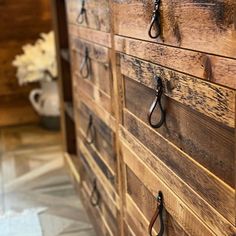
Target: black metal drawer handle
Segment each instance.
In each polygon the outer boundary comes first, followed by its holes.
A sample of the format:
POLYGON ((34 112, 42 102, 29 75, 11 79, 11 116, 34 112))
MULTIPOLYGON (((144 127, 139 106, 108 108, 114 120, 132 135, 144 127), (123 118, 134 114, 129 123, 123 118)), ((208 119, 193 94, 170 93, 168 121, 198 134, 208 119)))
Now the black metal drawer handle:
POLYGON ((91 193, 90 200, 91 205, 95 207, 99 205, 100 198, 100 194, 97 188, 97 184, 96 179, 94 179, 93 184, 93 188, 91 193))
POLYGON ((161 28, 160 11, 160 0, 155 0, 153 13, 151 21, 149 28, 148 34, 150 35, 148 36, 154 39, 158 37, 159 37, 159 36, 161 32, 161 28), (153 29, 155 25, 156 31, 153 35, 153 29))
POLYGON ((155 79, 157 83, 156 92, 156 96, 153 102, 150 107, 149 111, 148 112, 148 121, 151 127, 156 128, 160 128, 163 124, 165 121, 165 111, 164 111, 161 103, 161 99, 163 92, 163 86, 161 78, 157 76, 155 76, 154 79, 155 79), (156 123, 152 123, 152 116, 154 111, 157 106, 159 106, 161 114, 160 116, 160 120, 156 123))
POLYGON ((95 129, 93 125, 93 119, 92 115, 89 115, 89 121, 86 133, 85 142, 90 145, 93 143, 94 143, 96 134, 95 129))
POLYGON ((88 49, 87 47, 85 48, 84 57, 80 66, 80 71, 79 69, 80 75, 83 76, 81 77, 85 79, 89 77, 90 73, 90 62, 88 49))
POLYGON ((86 22, 86 11, 85 4, 85 0, 82 1, 82 6, 79 14, 76 19, 76 21, 78 24, 82 24, 85 20, 86 22))
POLYGON ((162 212, 163 212, 163 195, 161 191, 159 191, 157 198, 157 207, 155 212, 151 220, 148 228, 149 236, 153 236, 152 234, 152 230, 155 223, 159 215, 160 223, 160 229, 158 234, 156 235, 159 236, 163 236, 164 232, 164 224, 162 212))

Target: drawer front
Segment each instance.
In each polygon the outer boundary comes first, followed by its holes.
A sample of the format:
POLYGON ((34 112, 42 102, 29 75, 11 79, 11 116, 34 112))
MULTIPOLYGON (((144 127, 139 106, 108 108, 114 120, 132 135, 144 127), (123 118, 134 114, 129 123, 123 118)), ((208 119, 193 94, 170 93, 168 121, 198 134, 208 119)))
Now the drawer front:
POLYGON ((74 43, 73 48, 73 59, 74 83, 77 87, 79 89, 93 100, 99 106, 103 107, 108 113, 113 113, 111 105, 112 99, 112 75, 110 66, 109 53, 109 49, 101 46, 91 44, 85 41, 77 39, 74 43), (87 58, 85 52, 87 49, 87 58))
POLYGON ((116 34, 145 40, 150 40, 168 45, 202 51, 225 56, 236 58, 236 32, 235 28, 236 22, 235 20, 236 4, 234 0, 222 1, 218 0, 212 1, 204 0, 200 1, 188 0, 185 1, 179 0, 174 1, 170 0, 162 0, 160 6, 160 36, 156 39, 151 39, 148 33, 154 8, 154 1, 152 0, 145 1, 137 0, 113 0, 113 4, 116 34))
MULTIPOLYGON (((126 165, 126 220, 136 235, 146 235, 150 220, 156 209, 155 198, 160 190, 164 197, 164 206, 165 210, 163 218, 165 219, 165 230, 171 235, 194 235, 198 236, 215 235, 233 235, 235 232, 235 227, 224 218, 204 200, 172 171, 147 150, 141 143, 137 141, 135 137, 121 127, 120 132, 122 144, 121 147, 124 161, 126 165), (173 234, 173 228, 180 233, 181 234, 173 234)), ((157 225, 155 229, 159 232, 160 227, 157 225)))
MULTIPOLYGON (((87 197, 89 201, 85 204, 89 204, 90 208, 94 209, 94 210, 98 211, 100 216, 104 222, 105 227, 103 225, 103 227, 108 229, 107 230, 108 235, 116 235, 118 236, 118 222, 119 212, 117 208, 115 203, 111 198, 104 187, 104 183, 102 182, 94 171, 89 164, 85 156, 80 152, 79 155, 81 161, 81 165, 80 172, 82 177, 81 186, 82 187, 84 192, 86 192, 88 196, 87 197), (96 183, 96 189, 94 188, 96 183)), ((101 225, 97 226, 101 227, 101 225)))
MULTIPOLYGON (((126 179, 127 183, 126 192, 127 190, 126 199, 127 210, 126 215, 126 219, 133 232, 137 235, 147 235, 149 223, 157 207, 157 202, 156 198, 145 186, 143 182, 139 179, 137 177, 134 173, 130 168, 126 166, 126 179), (142 212, 138 213, 139 209, 142 212)), ((165 230, 166 235, 171 236, 177 235, 180 236, 186 236, 188 235, 182 228, 164 208, 162 213, 163 221, 163 226, 165 230)), ((159 233, 161 226, 160 221, 158 218, 154 226, 154 230, 159 233)))
POLYGON ((79 111, 78 112, 79 126, 84 136, 86 136, 87 133, 90 116, 92 116, 93 122, 93 128, 95 132, 95 135, 93 144, 96 149, 102 156, 106 162, 109 167, 110 168, 111 168, 113 172, 116 172, 116 162, 115 141, 115 136, 112 130, 99 118, 82 102, 81 102, 79 111))
POLYGON ((110 17, 109 2, 108 0, 104 0, 98 1, 94 0, 84 1, 84 7, 85 11, 81 15, 81 12, 83 0, 68 0, 70 1, 66 1, 67 5, 67 16, 70 24, 75 24, 79 26, 85 27, 105 32, 110 32, 110 17))
POLYGON ((83 148, 90 154, 92 159, 101 173, 106 179, 109 183, 112 188, 116 189, 116 174, 117 170, 116 163, 115 138, 115 136, 111 129, 99 118, 81 101, 80 107, 77 113, 77 124, 79 123, 77 130, 78 135, 77 140, 78 138, 78 145, 79 149, 83 148), (90 123, 92 118, 92 124, 90 123))
MULTIPOLYGON (((200 52, 173 47, 169 47, 165 45, 144 41, 139 40, 131 38, 127 38, 120 36, 115 36, 115 49, 120 52, 128 54, 132 56, 137 57, 150 62, 190 75, 212 82, 236 89, 236 60, 232 59, 205 53, 206 52, 200 52)), ((151 71, 144 70, 147 73, 151 71)))
MULTIPOLYGON (((155 67, 155 65, 123 55, 121 58, 121 73, 123 74, 124 92, 123 126, 137 141, 152 153, 150 156, 150 168, 156 163, 156 172, 158 172, 158 165, 162 164, 188 187, 190 192, 195 191, 202 201, 206 201, 209 206, 216 216, 210 215, 214 223, 211 227, 215 227, 219 214, 229 221, 231 227, 234 223, 235 215, 234 187, 235 185, 234 175, 235 171, 234 158, 235 153, 234 146, 234 128, 229 125, 223 124, 225 120, 221 120, 223 113, 221 113, 221 117, 217 118, 218 115, 217 108, 214 112, 215 106, 225 107, 228 112, 231 104, 234 103, 234 91, 228 99, 228 103, 223 102, 220 98, 225 88, 214 89, 214 85, 198 79, 192 80, 186 76, 186 87, 181 87, 182 79, 178 80, 175 72, 170 70, 167 74, 167 69, 159 66, 155 67), (165 111, 165 123, 159 128, 152 128, 149 123, 147 117, 150 107, 156 96, 154 75, 160 76, 163 82, 164 94, 162 97, 162 105, 165 111), (209 113, 206 110, 209 103, 209 113), (204 104, 204 111, 200 108, 204 104), (207 100, 210 93, 209 102, 207 100)), ((157 106, 153 114, 152 120, 160 120, 160 110, 157 106)), ((203 215, 207 210, 201 204, 202 212, 196 209, 199 217, 204 217, 203 215)), ((138 153, 138 147, 134 145, 130 147, 138 153)), ((234 113, 232 109, 232 118, 233 121, 234 113)), ((224 93, 229 95, 231 91, 224 93)), ((124 140, 128 137, 124 134, 124 140)), ((173 185, 170 181, 169 186, 173 185)))

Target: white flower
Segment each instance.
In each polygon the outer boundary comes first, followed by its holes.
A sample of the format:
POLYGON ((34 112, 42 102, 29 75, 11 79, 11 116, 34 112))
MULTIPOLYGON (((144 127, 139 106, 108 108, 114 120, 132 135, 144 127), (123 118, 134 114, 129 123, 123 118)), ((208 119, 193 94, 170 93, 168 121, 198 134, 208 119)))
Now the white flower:
POLYGON ((17 68, 17 77, 20 85, 30 82, 34 82, 42 80, 52 80, 52 78, 48 78, 49 75, 54 78, 57 78, 57 73, 56 54, 54 38, 54 34, 52 31, 47 34, 43 33, 42 32, 40 40, 39 38, 34 45, 28 44, 23 46, 23 54, 16 56, 12 64, 17 68))

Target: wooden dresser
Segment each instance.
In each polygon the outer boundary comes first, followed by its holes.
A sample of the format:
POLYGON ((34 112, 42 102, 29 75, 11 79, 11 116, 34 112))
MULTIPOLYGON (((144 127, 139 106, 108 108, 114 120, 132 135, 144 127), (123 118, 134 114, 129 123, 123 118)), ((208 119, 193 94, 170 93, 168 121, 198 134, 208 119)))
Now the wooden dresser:
MULTIPOLYGON (((161 236, 231 236, 236 235, 235 160, 235 100, 236 78, 236 4, 235 0, 116 0, 52 0, 56 11, 55 18, 57 30, 58 60, 61 69, 62 99, 64 105, 64 86, 68 85, 63 69, 61 40, 68 32, 69 38, 67 43, 71 75, 71 89, 73 104, 75 137, 76 149, 65 158, 75 184, 96 228, 97 235, 136 236, 156 235, 161 236), (60 32, 64 26, 64 34, 60 32)), ((62 110, 64 131, 68 131, 64 112, 62 110)), ((73 133, 65 133, 68 144, 73 133)), ((69 110, 63 105, 62 109, 69 110)))

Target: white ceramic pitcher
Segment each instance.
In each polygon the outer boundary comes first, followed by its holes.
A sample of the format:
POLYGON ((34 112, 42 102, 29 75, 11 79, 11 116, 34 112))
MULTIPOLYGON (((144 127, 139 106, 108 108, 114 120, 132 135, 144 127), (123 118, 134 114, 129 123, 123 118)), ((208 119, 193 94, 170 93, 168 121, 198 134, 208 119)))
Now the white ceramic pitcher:
POLYGON ((50 82, 42 82, 41 85, 41 89, 35 89, 30 92, 29 99, 37 113, 42 116, 59 116, 60 114, 60 102, 58 90, 58 85, 56 81, 52 81, 50 82))

